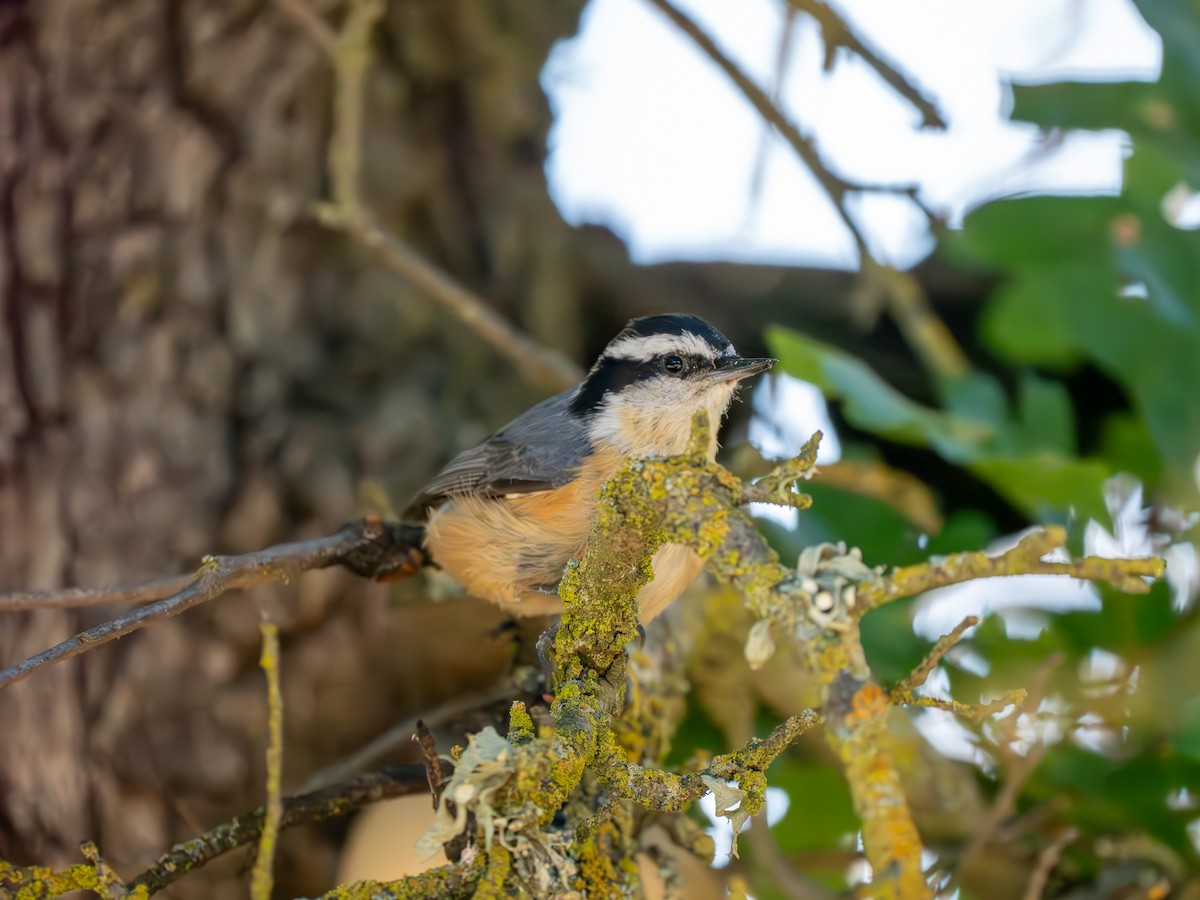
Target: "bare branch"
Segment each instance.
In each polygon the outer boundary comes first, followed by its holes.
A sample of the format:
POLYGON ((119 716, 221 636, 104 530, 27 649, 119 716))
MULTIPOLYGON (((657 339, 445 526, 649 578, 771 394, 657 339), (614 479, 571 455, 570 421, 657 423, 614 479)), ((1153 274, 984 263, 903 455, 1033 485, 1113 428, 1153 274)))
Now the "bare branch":
POLYGON ((911 674, 898 682, 893 686, 890 693, 894 696, 908 694, 925 683, 932 671, 950 649, 959 643, 965 631, 979 623, 979 619, 973 615, 967 617, 948 634, 940 637, 922 662, 915 668, 911 674))
POLYGON ((947 711, 974 721, 981 721, 991 715, 1011 705, 1021 703, 1027 696, 1025 689, 1016 689, 1007 692, 996 699, 985 703, 974 704, 926 696, 915 695, 910 692, 904 693, 890 692, 889 698, 893 704, 924 708, 933 708, 947 711))
POLYGON ((264 819, 251 879, 250 892, 252 900, 270 900, 273 887, 273 869, 276 845, 283 811, 281 795, 283 740, 283 705, 279 677, 279 646, 278 627, 272 623, 264 622, 260 624, 263 640, 260 664, 267 681, 268 715, 268 744, 266 752, 266 776, 267 796, 264 819))
POLYGON ((328 167, 335 204, 349 216, 358 216, 362 211, 360 189, 363 113, 365 101, 364 82, 371 59, 369 38, 385 9, 383 0, 351 0, 342 28, 336 39, 332 56, 335 79, 335 96, 333 104, 333 125, 327 153, 328 167))
POLYGON ((78 608, 104 604, 138 604, 162 599, 176 593, 188 585, 194 576, 182 575, 151 579, 146 581, 95 588, 72 588, 57 590, 37 590, 4 592, 0 593, 0 612, 18 612, 42 608, 78 608))
MULTIPOLYGON (((388 799, 424 793, 428 788, 423 767, 411 765, 391 767, 316 791, 283 799, 280 830, 344 816, 355 809, 388 799)), ((178 844, 160 858, 146 871, 129 882, 131 888, 143 886, 153 895, 175 881, 212 860, 239 847, 253 844, 262 833, 266 816, 266 807, 259 807, 188 841, 178 844)))
POLYGON ((821 157, 812 138, 802 133, 771 98, 735 63, 697 23, 668 0, 649 0, 683 32, 726 74, 761 116, 777 130, 820 184, 852 237, 860 255, 862 272, 869 296, 871 287, 883 292, 891 312, 907 341, 932 374, 940 378, 960 376, 970 370, 969 362, 949 330, 934 313, 920 285, 912 275, 882 264, 874 259, 864 234, 849 212, 846 203, 847 195, 860 192, 880 192, 906 196, 928 214, 927 208, 919 200, 919 191, 916 185, 889 185, 857 183, 834 173, 821 157))
POLYGON ((317 219, 326 227, 343 232, 376 253, 389 270, 449 310, 459 321, 514 364, 525 380, 551 391, 562 390, 580 381, 584 373, 577 365, 555 349, 543 345, 509 323, 483 299, 428 260, 393 233, 379 226, 362 203, 360 190, 364 95, 364 85, 370 61, 370 35, 385 8, 381 0, 352 0, 340 33, 335 36, 302 0, 278 0, 283 8, 328 53, 334 77, 333 126, 328 145, 326 167, 334 202, 317 206, 317 219))
POLYGON ((336 47, 337 36, 333 30, 320 15, 315 12, 307 0, 277 0, 279 7, 324 51, 332 55, 336 47))
POLYGON ((377 253, 384 265, 411 285, 439 302, 480 338, 513 362, 526 380, 552 390, 562 390, 580 381, 584 373, 579 367, 557 351, 539 343, 503 318, 481 298, 424 258, 393 234, 379 227, 367 218, 365 213, 351 214, 337 206, 323 205, 317 209, 318 218, 326 226, 344 232, 377 253))
POLYGON ((941 130, 947 128, 947 123, 933 100, 927 97, 904 75, 892 64, 883 58, 861 39, 841 14, 820 0, 787 0, 790 8, 803 11, 814 18, 820 25, 827 54, 827 67, 838 47, 843 47, 863 59, 892 89, 906 100, 922 115, 922 126, 941 130))
POLYGON ((43 652, 0 670, 0 691, 25 678, 41 667, 73 658, 109 642, 213 599, 228 591, 249 589, 270 582, 285 581, 305 571, 343 565, 366 577, 386 579, 410 574, 422 565, 425 557, 420 549, 419 528, 372 519, 346 525, 335 534, 313 540, 279 545, 254 553, 230 556, 208 557, 183 588, 163 599, 146 605, 80 633, 43 652))
POLYGON ((1023 900, 1040 900, 1050 875, 1060 859, 1065 848, 1079 836, 1079 831, 1073 827, 1065 827, 1039 854, 1037 864, 1031 874, 1023 896, 1023 900))
MULTIPOLYGON (((857 224, 849 214, 843 202, 847 194, 868 189, 833 172, 823 161, 812 138, 804 134, 800 130, 771 99, 716 43, 694 20, 668 0, 649 0, 683 32, 730 78, 763 119, 772 125, 812 173, 830 198, 862 254, 869 255, 865 239, 857 224)), ((888 186, 878 185, 869 189, 885 192, 907 194, 911 188, 907 186, 888 186)))
POLYGON ((427 725, 419 719, 416 724, 416 731, 413 737, 420 747, 427 778, 430 789, 433 809, 437 811, 440 801, 442 792, 447 779, 436 745, 434 737, 427 725))

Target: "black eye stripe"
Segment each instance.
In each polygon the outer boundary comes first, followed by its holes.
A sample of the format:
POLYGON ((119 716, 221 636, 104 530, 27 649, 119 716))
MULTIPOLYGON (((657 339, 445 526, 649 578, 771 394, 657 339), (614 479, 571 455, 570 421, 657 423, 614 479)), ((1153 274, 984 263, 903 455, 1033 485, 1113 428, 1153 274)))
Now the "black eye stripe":
POLYGON ((665 374, 673 378, 685 377, 691 371, 712 369, 713 361, 704 356, 682 353, 669 353, 647 360, 637 360, 607 356, 602 357, 580 387, 571 404, 571 411, 577 414, 593 412, 601 406, 607 396, 615 394, 636 383, 654 377, 661 377, 665 374), (663 362, 669 357, 678 357, 685 363, 681 372, 667 372, 663 362))

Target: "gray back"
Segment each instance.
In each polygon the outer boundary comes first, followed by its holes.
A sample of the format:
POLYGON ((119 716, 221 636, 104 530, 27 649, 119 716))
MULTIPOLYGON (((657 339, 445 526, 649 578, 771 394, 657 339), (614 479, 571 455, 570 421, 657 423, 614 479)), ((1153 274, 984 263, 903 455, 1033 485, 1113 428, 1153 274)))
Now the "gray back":
POLYGON ((455 496, 470 495, 493 496, 517 493, 530 493, 560 487, 570 482, 579 466, 590 450, 585 424, 569 412, 569 405, 578 388, 576 387, 540 402, 520 415, 479 445, 456 456, 410 503, 402 516, 409 521, 423 521, 428 510, 455 496))

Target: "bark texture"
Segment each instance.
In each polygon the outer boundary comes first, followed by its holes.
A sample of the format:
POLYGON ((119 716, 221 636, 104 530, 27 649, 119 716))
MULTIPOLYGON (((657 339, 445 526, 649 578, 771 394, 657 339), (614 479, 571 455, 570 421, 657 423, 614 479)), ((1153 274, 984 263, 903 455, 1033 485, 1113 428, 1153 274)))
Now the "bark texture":
MULTIPOLYGON (((285 7, 305 2, 335 30, 345 10, 328 0, 0 0, 0 589, 94 585, 192 569, 206 552, 247 552, 276 542, 327 533, 361 513, 360 485, 375 479, 400 503, 452 452, 476 440, 536 398, 484 344, 345 239, 319 228, 309 211, 324 196, 331 81, 325 53, 285 7)), ((462 599, 431 605, 421 583, 389 591, 337 571, 218 602, 33 677, 0 695, 0 857, 55 866, 78 860, 78 842, 92 838, 122 875, 134 875, 166 847, 261 801, 265 716, 256 624, 265 612, 282 627, 286 790, 406 716, 490 683, 511 664, 515 646, 497 611, 462 599)), ((538 76, 552 45, 576 30, 583 0, 392 0, 374 41, 363 137, 363 196, 380 221, 539 338, 586 362, 628 314, 687 309, 709 316, 752 352, 767 320, 831 329, 845 325, 849 274, 717 265, 633 267, 619 241, 601 228, 569 229, 552 205, 542 170, 551 115, 538 76)), ((0 623, 0 661, 22 659, 108 616, 110 609, 9 614, 0 623)), ((334 842, 324 833, 287 832, 282 842, 279 892, 316 894, 331 884, 334 842)), ((237 865, 208 868, 172 889, 175 896, 227 896, 237 865)), ((958 295, 960 286, 932 274, 931 291, 958 295)))
MULTIPOLYGON (((456 447, 479 437, 531 397, 436 307, 372 265, 367 255, 312 223, 309 209, 323 195, 330 80, 324 53, 276 4, 265 2, 42 0, 0 7, 0 587, 98 584, 195 567, 204 553, 246 551, 284 539, 325 532, 360 513, 357 486, 363 478, 381 479, 400 501, 456 447)), ((28 680, 0 697, 0 857, 55 865, 78 859, 78 841, 94 838, 117 869, 130 875, 161 850, 261 799, 264 712, 255 623, 265 609, 283 628, 289 786, 408 715, 489 682, 512 661, 512 642, 492 610, 424 603, 418 585, 399 596, 336 571, 214 605, 28 680)), ((568 232, 549 202, 540 168, 549 113, 536 76, 551 42, 573 30, 581 3, 429 2, 392 3, 379 34, 368 97, 364 192, 380 217, 433 259, 560 344, 579 346, 577 309, 554 279, 555 247, 568 232)), ((6 616, 0 631, 0 660, 13 661, 59 641, 112 611, 97 609, 6 616)), ((284 841, 293 893, 319 893, 332 873, 330 844, 302 834, 284 841)), ((217 869, 184 881, 177 895, 214 896, 217 869)), ((341 9, 318 3, 313 9, 336 27, 341 9)))

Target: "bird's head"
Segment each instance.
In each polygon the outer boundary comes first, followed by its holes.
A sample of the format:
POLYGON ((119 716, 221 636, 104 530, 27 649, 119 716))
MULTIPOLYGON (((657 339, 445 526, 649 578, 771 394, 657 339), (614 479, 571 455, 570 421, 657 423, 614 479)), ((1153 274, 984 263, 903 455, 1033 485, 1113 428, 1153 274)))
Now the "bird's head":
POLYGON ((694 413, 707 410, 715 429, 743 379, 773 367, 776 359, 739 357, 728 337, 704 320, 693 315, 672 314, 634 318, 607 346, 572 399, 571 413, 590 418, 590 431, 621 446, 623 450, 640 455, 677 453, 683 451, 694 413))

